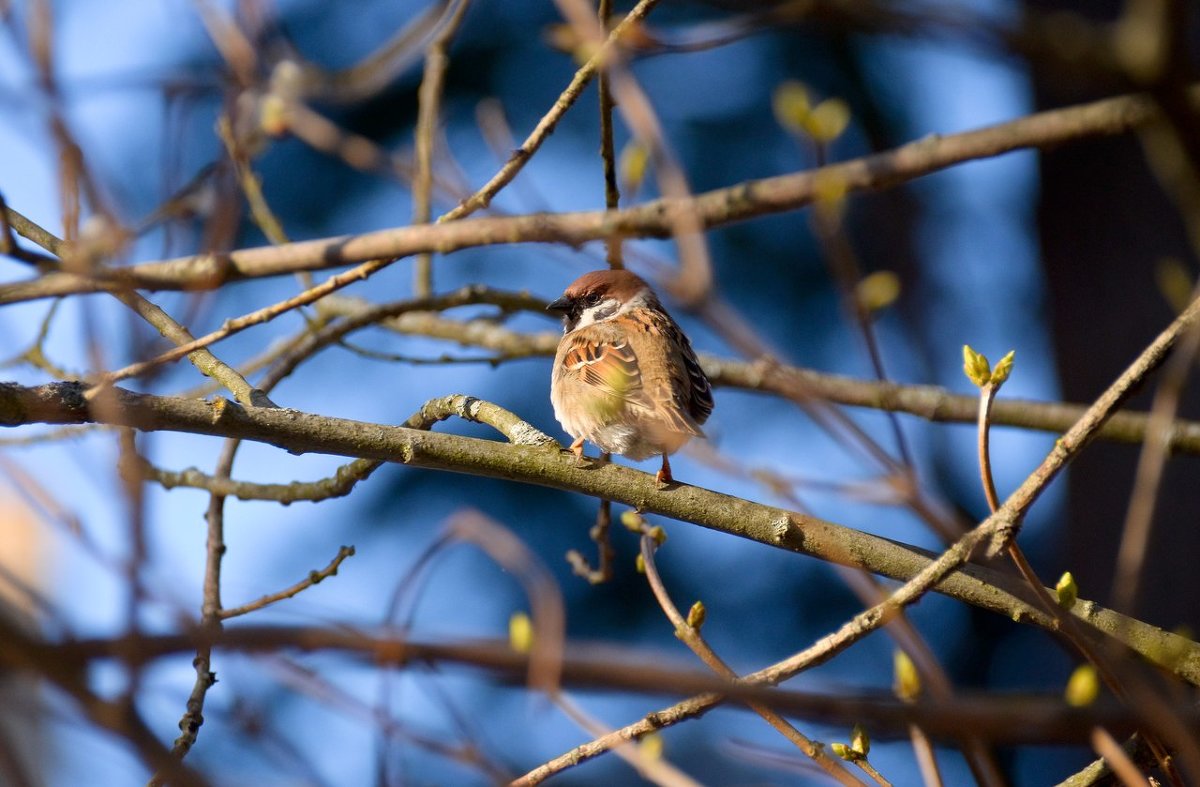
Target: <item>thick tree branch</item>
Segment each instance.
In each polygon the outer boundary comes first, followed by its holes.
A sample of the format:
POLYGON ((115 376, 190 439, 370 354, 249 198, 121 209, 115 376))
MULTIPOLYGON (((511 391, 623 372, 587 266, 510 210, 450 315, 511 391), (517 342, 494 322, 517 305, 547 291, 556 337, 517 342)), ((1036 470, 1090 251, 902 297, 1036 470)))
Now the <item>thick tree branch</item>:
MULTIPOLYGON (((823 185, 835 182, 850 192, 884 189, 966 161, 986 158, 1021 149, 1049 147, 1081 137, 1122 134, 1149 121, 1156 113, 1151 99, 1134 94, 1037 114, 973 131, 943 136, 932 135, 889 151, 812 170, 746 182, 679 200, 657 200, 623 210, 472 219, 233 251, 228 254, 205 254, 108 270, 91 277, 59 271, 28 281, 0 286, 0 304, 78 293, 130 288, 153 290, 212 289, 231 281, 340 267, 371 260, 398 258, 424 252, 447 253, 466 248, 511 243, 561 243, 578 246, 586 242, 615 237, 668 237, 672 231, 671 217, 683 213, 694 215, 705 229, 766 215, 798 209, 812 203, 823 185)), ((1190 92, 1193 103, 1200 102, 1200 88, 1190 92)))
MULTIPOLYGON (((492 477, 582 493, 800 553, 904 581, 911 580, 932 564, 931 553, 826 521, 693 486, 659 491, 652 475, 612 464, 579 465, 554 444, 542 444, 535 429, 516 445, 420 430, 325 417, 282 408, 244 408, 227 400, 205 401, 147 395, 114 388, 101 408, 91 409, 80 384, 58 383, 34 388, 0 383, 0 425, 57 424, 100 422, 130 426, 147 431, 173 431, 252 440, 275 445, 294 453, 313 452, 391 461, 418 467, 492 477)), ((1072 613, 1190 682, 1200 685, 1200 647, 1191 641, 1083 600, 1072 608, 1072 613)), ((1053 620, 1038 608, 1028 588, 1015 577, 980 566, 967 565, 952 572, 934 587, 940 593, 1020 621, 1051 628, 1053 620)), ((523 435, 524 428, 513 426, 513 435, 523 435)))

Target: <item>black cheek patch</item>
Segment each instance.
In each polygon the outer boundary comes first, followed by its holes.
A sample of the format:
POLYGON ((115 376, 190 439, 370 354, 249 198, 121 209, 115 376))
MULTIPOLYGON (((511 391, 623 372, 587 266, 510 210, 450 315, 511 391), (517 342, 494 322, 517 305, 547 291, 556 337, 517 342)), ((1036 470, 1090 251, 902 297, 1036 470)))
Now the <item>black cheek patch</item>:
POLYGON ((614 303, 593 312, 593 321, 598 322, 614 315, 619 307, 614 303))

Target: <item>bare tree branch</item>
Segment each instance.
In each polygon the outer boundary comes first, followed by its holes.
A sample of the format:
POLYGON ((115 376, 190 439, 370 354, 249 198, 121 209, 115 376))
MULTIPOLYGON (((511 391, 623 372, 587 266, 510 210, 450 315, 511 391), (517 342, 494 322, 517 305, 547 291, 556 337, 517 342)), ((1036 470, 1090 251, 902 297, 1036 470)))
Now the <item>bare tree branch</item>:
MULTIPOLYGON (((1144 96, 1130 95, 1037 114, 968 132, 943 136, 933 135, 890 151, 807 171, 745 182, 683 200, 657 200, 624 210, 516 216, 455 221, 234 251, 227 254, 206 254, 101 271, 90 277, 64 272, 51 273, 33 280, 0 286, 0 305, 34 299, 123 288, 157 290, 212 289, 237 280, 340 267, 366 261, 399 258, 426 251, 444 254, 465 248, 512 243, 561 243, 574 246, 615 236, 646 238, 668 237, 673 230, 669 217, 684 211, 695 215, 705 229, 803 207, 815 200, 823 183, 836 182, 848 192, 870 191, 893 186, 954 165, 1022 149, 1048 147, 1079 138, 1122 134, 1149 121, 1154 115, 1154 103, 1144 96)), ((1193 102, 1200 101, 1200 87, 1190 93, 1193 102)))
MULTIPOLYGON (((524 443, 513 445, 453 435, 319 416, 283 408, 243 408, 225 399, 209 402, 135 393, 116 388, 102 412, 92 412, 78 383, 62 383, 36 387, 0 384, 0 424, 12 426, 30 423, 88 423, 104 417, 110 422, 149 431, 165 430, 251 440, 271 444, 295 453, 316 452, 397 462, 416 467, 467 473, 579 492, 782 548, 905 581, 914 578, 931 565, 931 553, 813 517, 690 486, 660 492, 652 475, 616 465, 581 466, 554 444, 540 443, 536 429, 524 443)), ((1082 600, 1072 608, 1072 613, 1185 679, 1200 686, 1200 644, 1082 600)), ((1045 627, 1053 625, 1020 580, 983 566, 968 566, 951 572, 935 586, 938 592, 1017 620, 1045 627)), ((525 428, 513 423, 514 434, 525 434, 525 428)))

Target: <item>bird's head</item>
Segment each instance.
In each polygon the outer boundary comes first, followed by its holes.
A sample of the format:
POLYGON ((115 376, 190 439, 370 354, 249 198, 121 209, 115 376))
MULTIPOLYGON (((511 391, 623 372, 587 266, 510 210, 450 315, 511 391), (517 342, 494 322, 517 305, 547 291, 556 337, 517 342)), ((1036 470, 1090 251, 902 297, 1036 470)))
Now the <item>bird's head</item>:
POLYGON ((547 310, 562 315, 566 333, 588 325, 610 319, 634 307, 655 302, 655 296, 647 283, 635 274, 624 270, 599 270, 584 274, 567 287, 563 294, 547 306, 547 310))

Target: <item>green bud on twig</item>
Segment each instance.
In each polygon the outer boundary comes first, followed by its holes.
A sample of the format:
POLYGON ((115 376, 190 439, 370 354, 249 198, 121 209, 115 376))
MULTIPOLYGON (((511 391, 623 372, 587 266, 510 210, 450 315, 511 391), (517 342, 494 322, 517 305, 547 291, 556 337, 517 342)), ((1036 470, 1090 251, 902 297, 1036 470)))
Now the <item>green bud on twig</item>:
POLYGON ((621 513, 620 518, 621 524, 629 531, 640 534, 645 523, 644 518, 637 512, 632 510, 628 510, 621 513))
POLYGON ((919 674, 912 660, 904 651, 897 649, 894 653, 894 691, 897 697, 906 702, 915 701, 921 692, 921 682, 919 674))
POLYGON ((1084 707, 1094 702, 1098 696, 1100 687, 1098 675, 1094 667, 1090 664, 1082 664, 1073 672, 1068 681, 1064 694, 1064 698, 1068 705, 1075 707, 1084 707))
POLYGON ((698 631, 704 624, 706 617, 706 608, 702 601, 697 600, 690 609, 687 616, 687 624, 692 628, 698 631))
POLYGON ((852 729, 851 744, 852 749, 865 757, 869 754, 871 745, 869 736, 865 729, 861 724, 856 723, 852 729))
POLYGON ((649 148, 635 140, 628 143, 621 151, 619 158, 618 166, 623 184, 623 191, 630 192, 637 191, 644 180, 646 174, 650 153, 649 148))
POLYGON ((772 97, 772 105, 777 122, 786 129, 794 133, 800 133, 804 131, 804 124, 812 109, 808 91, 804 85, 796 81, 789 80, 783 83, 776 88, 772 97))
POLYGON ((645 735, 640 739, 639 748, 641 755, 647 759, 653 761, 661 760, 664 752, 664 741, 661 735, 652 732, 645 735))
POLYGON ((1074 605, 1078 598, 1078 588, 1071 572, 1068 571, 1063 573, 1055 587, 1058 603, 1064 610, 1070 610, 1074 605))
POLYGON ((978 387, 983 387, 991 382, 991 369, 987 357, 975 351, 968 345, 963 345, 964 373, 971 382, 978 387))
POLYGON ((1002 384, 1007 380, 1011 373, 1013 366, 1015 350, 1011 350, 998 361, 992 371, 990 381, 994 386, 998 386, 1002 384))
POLYGON ((855 287, 855 295, 861 308, 865 313, 872 314, 890 306, 899 296, 901 292, 901 285, 899 277, 894 271, 882 270, 871 273, 859 281, 855 287))
POLYGON ((773 111, 779 124, 790 132, 810 137, 814 142, 825 144, 837 139, 849 125, 851 114, 848 104, 840 98, 830 98, 813 105, 807 86, 795 81, 785 81, 775 91, 772 98, 773 111))
POLYGON ((838 742, 834 742, 830 744, 831 751, 838 757, 847 761, 853 761, 862 756, 856 752, 852 748, 846 744, 838 742))
POLYGON ((846 102, 839 98, 829 98, 816 105, 809 114, 804 125, 805 130, 813 140, 819 143, 828 143, 838 138, 848 126, 851 118, 850 108, 846 102))
POLYGON ((534 633, 530 617, 525 612, 518 612, 511 615, 509 622, 509 635, 510 645, 517 653, 528 654, 532 651, 534 633))

